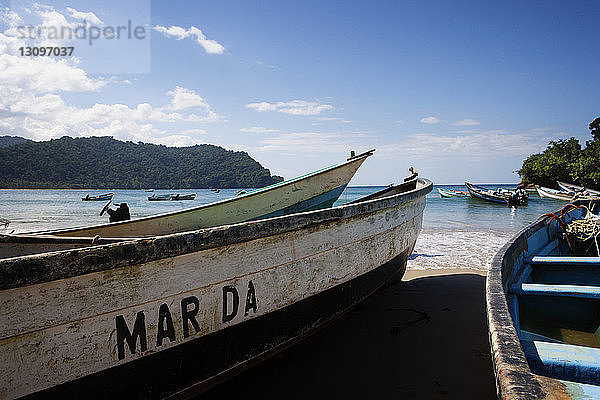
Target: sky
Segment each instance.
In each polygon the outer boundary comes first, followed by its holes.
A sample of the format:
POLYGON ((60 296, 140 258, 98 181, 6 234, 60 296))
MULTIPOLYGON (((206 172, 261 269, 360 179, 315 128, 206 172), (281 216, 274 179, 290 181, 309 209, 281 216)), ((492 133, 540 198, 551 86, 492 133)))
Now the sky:
POLYGON ((382 185, 401 181, 411 166, 436 184, 483 183, 518 183, 516 172, 528 155, 543 151, 550 141, 574 136, 584 144, 590 138, 588 124, 600 114, 599 35, 600 1, 512 1, 210 1, 12 1, 0 0, 0 135, 15 135, 41 141, 64 136, 112 136, 117 139, 178 146, 208 143, 249 154, 276 175, 291 178, 345 160, 352 149, 358 153, 377 149, 355 175, 351 185, 382 185), (20 55, 27 47, 74 47, 71 55, 47 56, 20 55))

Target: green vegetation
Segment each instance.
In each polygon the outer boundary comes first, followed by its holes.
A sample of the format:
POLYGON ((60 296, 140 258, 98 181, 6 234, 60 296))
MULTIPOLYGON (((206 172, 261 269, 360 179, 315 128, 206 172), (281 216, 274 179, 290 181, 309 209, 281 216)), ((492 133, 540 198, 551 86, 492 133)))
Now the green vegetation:
POLYGON ((0 148, 0 188, 86 188, 109 189, 174 188, 184 189, 193 188, 221 188, 262 187, 282 181, 282 177, 274 176, 246 153, 226 150, 220 147, 206 144, 179 148, 150 144, 119 141, 109 137, 72 138, 66 136, 59 139, 42 142, 29 141, 0 148))
POLYGON ((27 142, 31 142, 31 140, 24 138, 16 136, 0 136, 0 148, 6 147, 27 142))
POLYGON ((522 178, 524 183, 556 188, 556 180, 574 183, 592 189, 600 189, 600 117, 596 119, 588 125, 593 139, 586 141, 586 146, 583 150, 578 140, 573 137, 567 140, 551 141, 544 152, 529 156, 523 163, 521 169, 517 171, 522 178))

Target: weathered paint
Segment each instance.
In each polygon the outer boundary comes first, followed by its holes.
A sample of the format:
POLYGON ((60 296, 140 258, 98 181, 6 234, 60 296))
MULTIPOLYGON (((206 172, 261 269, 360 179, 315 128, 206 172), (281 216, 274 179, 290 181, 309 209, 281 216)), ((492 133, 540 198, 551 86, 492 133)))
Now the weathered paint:
MULTIPOLYGON (((592 393, 591 389, 575 383, 569 385, 556 379, 538 375, 532 372, 528 363, 517 332, 518 322, 518 302, 510 290, 525 270, 529 261, 536 255, 549 256, 556 254, 558 229, 556 220, 549 223, 540 220, 525 228, 501 248, 494 258, 487 276, 486 294, 488 329, 498 395, 498 399, 559 399, 586 398, 579 395, 585 392, 592 393)), ((583 210, 574 210, 567 219, 582 217, 583 210)))
POLYGON ((431 189, 431 183, 422 181, 415 190, 346 206, 193 232, 11 259, 0 260, 0 321, 0 374, 7 379, 0 383, 0 398, 11 398, 29 394, 133 362, 167 350, 277 312, 337 287, 350 283, 402 255, 403 264, 413 247, 421 227, 425 196, 431 189))
POLYGON ((125 237, 130 238, 162 235, 230 224, 253 220, 281 210, 288 209, 290 213, 310 210, 315 205, 310 200, 324 193, 341 192, 370 153, 350 160, 342 164, 331 167, 288 181, 283 182, 260 189, 232 198, 185 210, 125 221, 101 225, 50 231, 34 232, 38 234, 49 234, 59 236, 80 236, 125 237), (307 208, 303 209, 293 206, 305 202, 307 208))

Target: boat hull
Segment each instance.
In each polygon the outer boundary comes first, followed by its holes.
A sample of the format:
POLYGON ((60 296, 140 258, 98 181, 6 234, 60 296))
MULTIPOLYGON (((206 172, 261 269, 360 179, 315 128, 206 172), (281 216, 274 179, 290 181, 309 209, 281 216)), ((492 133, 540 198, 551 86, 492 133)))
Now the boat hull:
MULTIPOLYGON (((567 250, 560 240, 560 230, 556 219, 548 220, 539 220, 524 229, 502 247, 496 255, 488 272, 486 286, 486 306, 490 343, 498 396, 501 399, 571 399, 598 398, 600 390, 599 386, 569 380, 574 377, 568 375, 568 369, 579 366, 576 359, 568 359, 569 353, 565 350, 568 346, 549 336, 544 336, 530 329, 532 320, 550 322, 547 326, 557 332, 567 332, 576 325, 575 321, 582 318, 590 307, 579 307, 584 304, 582 299, 559 297, 557 293, 545 292, 532 293, 523 297, 522 285, 531 284, 527 279, 544 279, 558 285, 573 284, 573 279, 580 280, 582 285, 592 285, 598 281, 594 271, 593 257, 583 258, 588 265, 573 269, 568 266, 568 257, 555 257, 567 250), (559 365, 553 373, 545 365, 543 374, 539 370, 544 351, 541 347, 532 351, 528 345, 538 342, 551 346, 558 346, 554 354, 559 365), (548 265, 532 268, 533 257, 548 258, 564 259, 564 264, 548 265), (570 326, 560 325, 560 313, 568 314, 571 319, 570 326), (549 376, 562 373, 561 378, 549 376), (559 328, 568 328, 563 331, 559 328)), ((564 219, 567 224, 571 218, 583 218, 584 208, 571 211, 564 219)), ((585 357, 585 347, 571 346, 585 357)), ((588 357, 583 364, 593 365, 596 361, 588 357)), ((580 202, 581 205, 590 206, 590 202, 580 202)), ((550 285, 538 285, 538 287, 554 287, 550 285)), ((557 211, 552 215, 564 215, 557 211)), ((573 296, 570 292, 563 296, 573 296)))
POLYGON ((596 195, 596 196, 600 195, 600 191, 592 190, 593 189, 588 189, 584 187, 559 181, 557 181, 557 183, 562 190, 575 194, 579 192, 588 192, 589 194, 596 195))
POLYGON ((41 397, 78 396, 85 390, 85 396, 154 398, 182 390, 201 391, 224 374, 232 373, 282 348, 334 318, 363 299, 395 275, 402 274, 421 227, 426 194, 431 190, 431 184, 422 181, 414 191, 339 207, 194 232, 0 261, 3 272, 0 317, 6 322, 0 329, 0 374, 12 377, 1 384, 0 397, 11 398, 31 394, 41 397), (77 273, 76 268, 85 268, 86 274, 77 273))
POLYGON ((544 198, 549 198, 557 200, 570 201, 572 201, 571 200, 573 196, 565 193, 562 193, 559 191, 551 189, 538 186, 536 188, 539 197, 544 198))
POLYGON ((335 202, 366 158, 372 154, 370 152, 342 164, 321 170, 311 174, 264 188, 232 198, 180 211, 125 221, 101 225, 48 231, 34 232, 33 234, 79 237, 85 236, 120 237, 132 238, 162 235, 236 223, 274 216, 315 209, 321 206, 330 206, 335 202))
POLYGON ((439 188, 437 190, 441 197, 445 198, 460 197, 467 197, 470 195, 466 192, 454 191, 450 190, 446 190, 439 188))

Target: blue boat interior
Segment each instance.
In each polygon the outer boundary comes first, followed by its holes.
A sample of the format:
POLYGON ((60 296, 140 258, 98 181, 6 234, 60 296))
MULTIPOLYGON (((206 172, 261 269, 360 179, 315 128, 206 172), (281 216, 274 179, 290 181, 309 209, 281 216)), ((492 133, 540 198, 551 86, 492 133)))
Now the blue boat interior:
POLYGON ((547 215, 546 221, 538 223, 538 228, 530 230, 526 242, 521 243, 522 251, 513 261, 512 269, 504 283, 508 306, 525 355, 532 373, 560 380, 574 398, 600 398, 600 259, 596 242, 600 240, 592 235, 585 241, 575 239, 573 235, 565 233, 565 227, 576 219, 581 219, 589 212, 597 215, 600 210, 600 203, 587 202, 584 206, 561 215, 555 214, 547 215))

